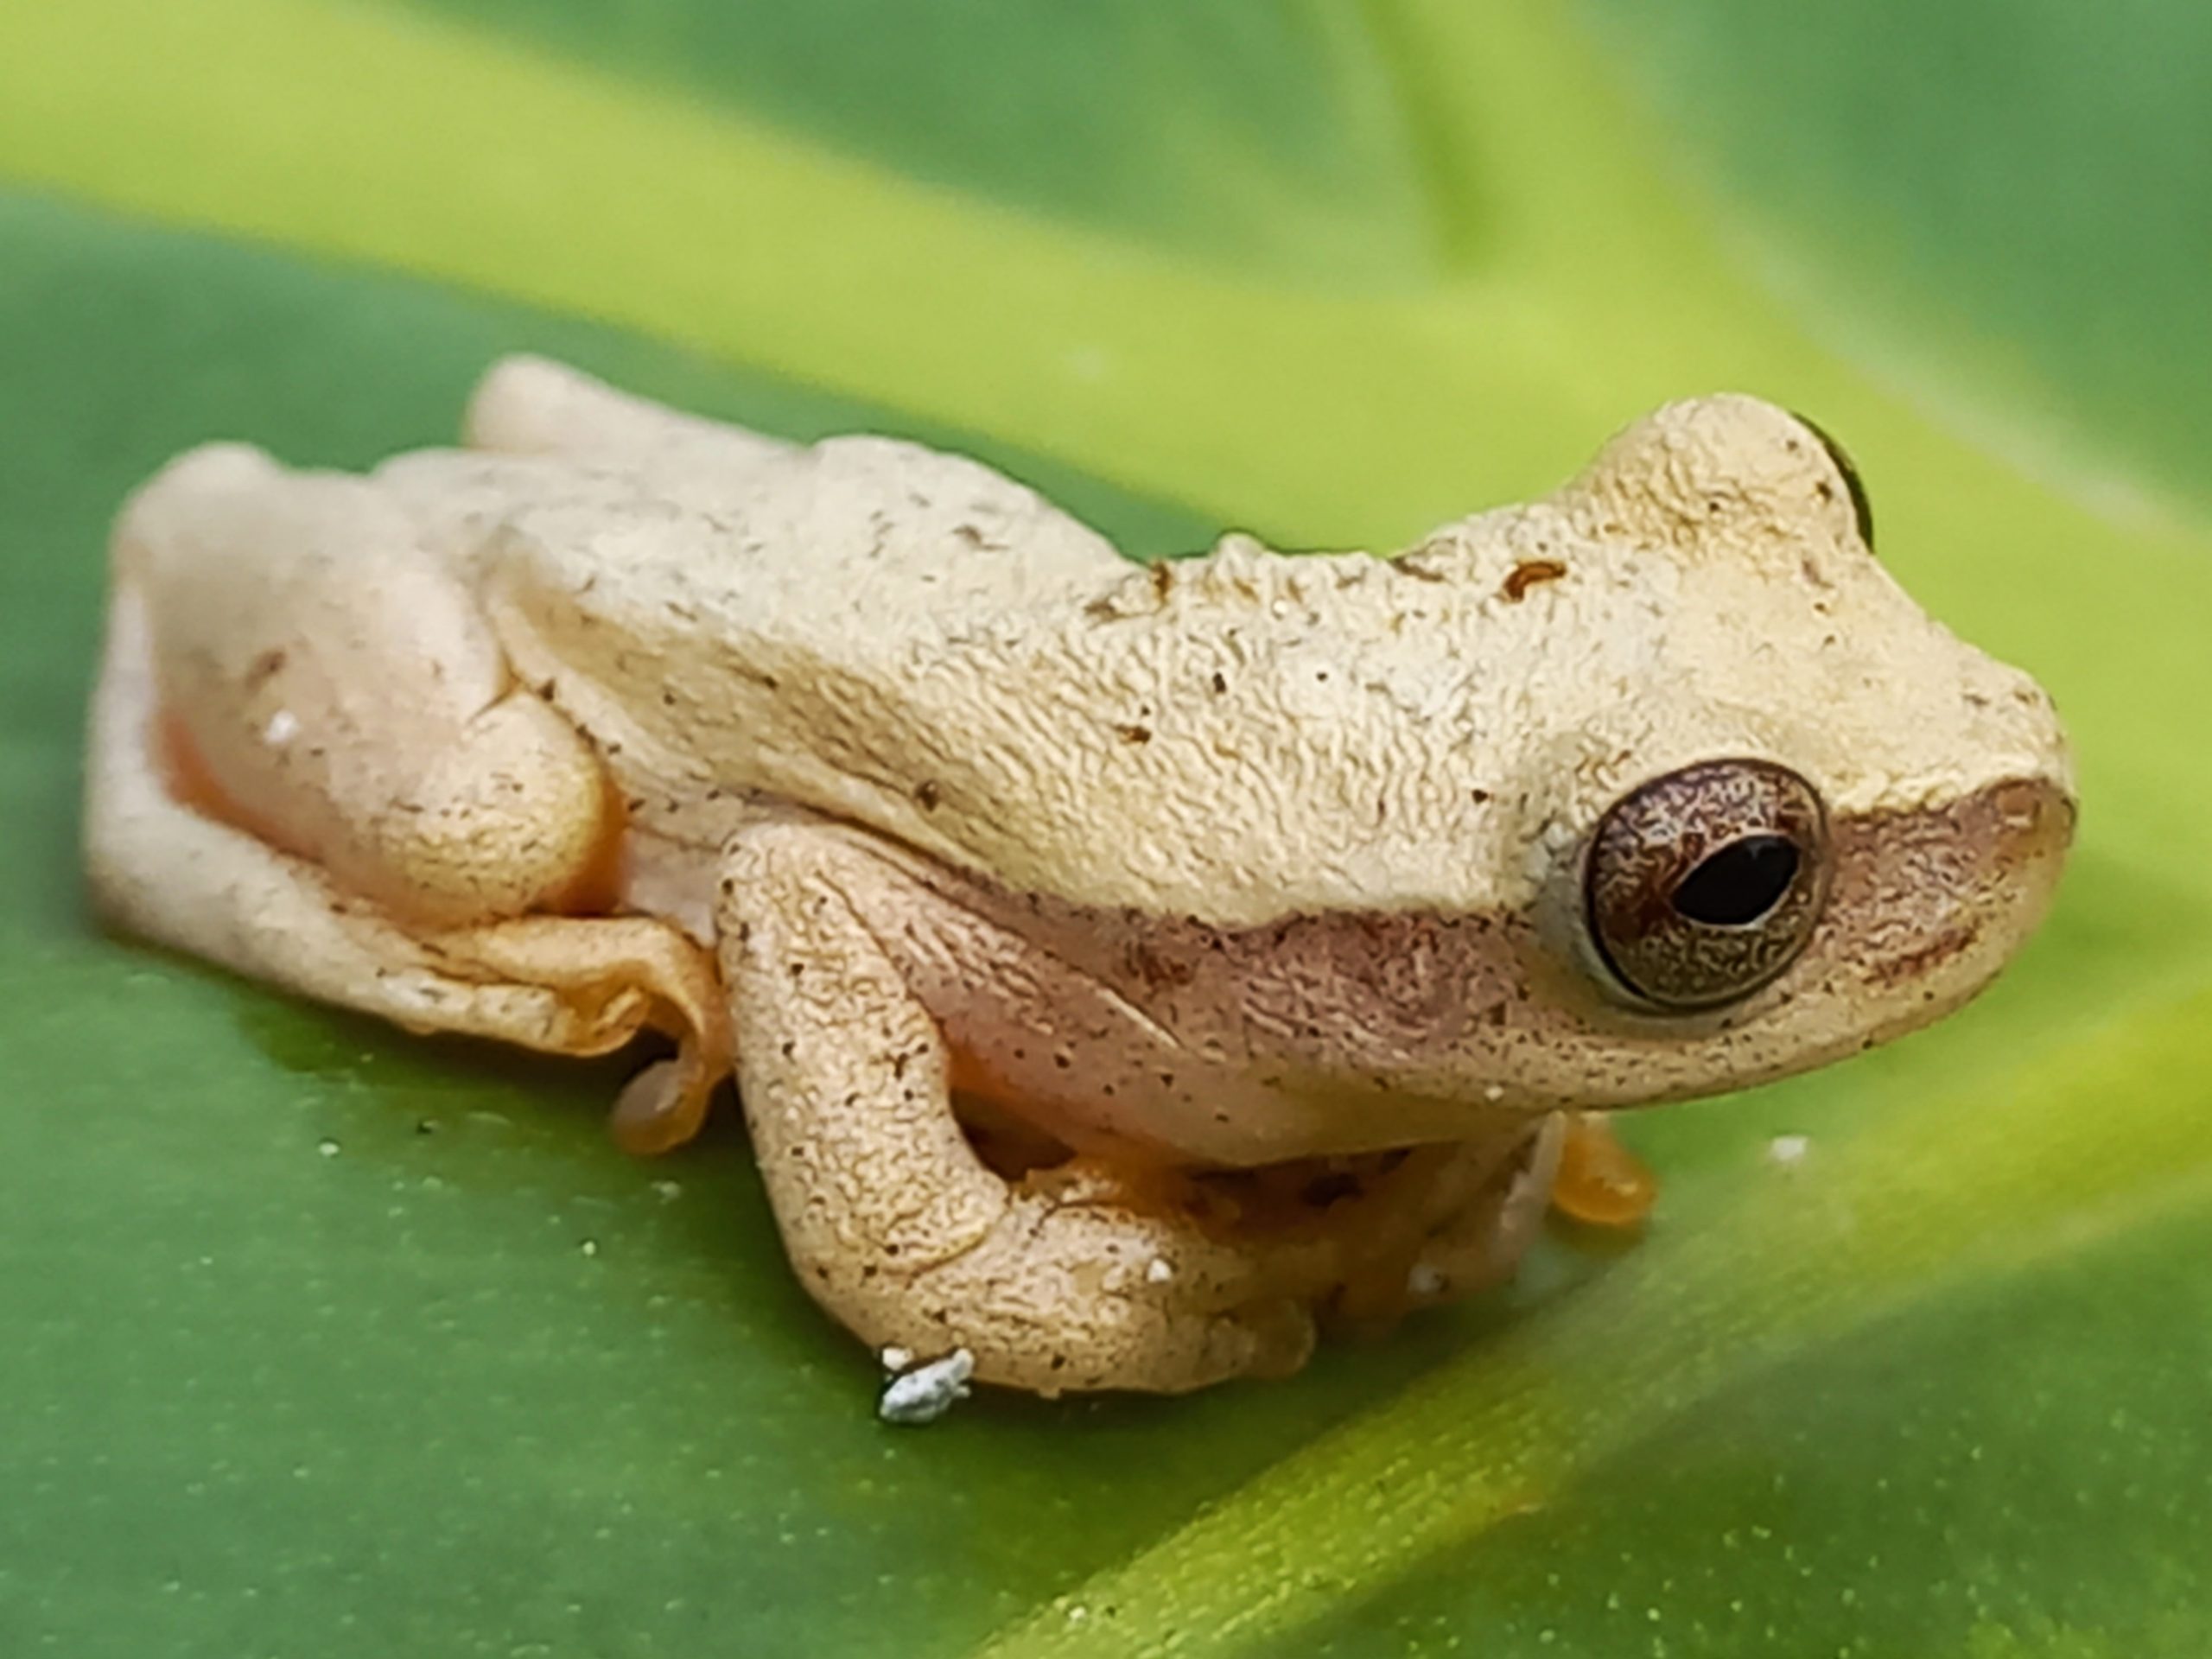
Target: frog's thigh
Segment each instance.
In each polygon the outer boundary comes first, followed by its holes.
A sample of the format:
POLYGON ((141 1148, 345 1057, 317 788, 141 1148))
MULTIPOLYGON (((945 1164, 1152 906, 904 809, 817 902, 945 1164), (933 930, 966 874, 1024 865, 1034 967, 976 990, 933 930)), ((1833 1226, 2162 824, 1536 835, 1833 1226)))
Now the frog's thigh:
POLYGON ((646 1147, 679 1139, 696 1124, 711 1087, 729 1070, 720 988, 709 957, 670 925, 644 919, 529 917, 457 929, 406 925, 334 881, 323 868, 195 809, 175 794, 165 760, 146 595, 127 568, 117 569, 90 732, 84 838, 88 879, 99 908, 121 927, 303 995, 390 1019, 410 1029, 478 1035, 552 1052, 588 1055, 614 1050, 649 1026, 678 1036, 678 1058, 651 1069, 625 1090, 617 1121, 630 1142, 646 1147))
POLYGON ((752 830, 733 846, 721 892, 721 962, 734 1009, 740 1090, 763 1174, 793 1264, 817 1300, 868 1342, 933 1354, 966 1346, 984 1380, 1047 1392, 1091 1387, 1179 1391, 1233 1376, 1293 1370, 1311 1350, 1313 1325, 1306 1307, 1272 1290, 1267 1262, 1205 1236, 1186 1221, 1125 1208, 1109 1179, 1093 1173, 1011 1187, 977 1160, 952 1112, 944 1036, 862 918, 914 899, 897 889, 906 878, 842 838, 795 825, 752 830))
POLYGON ((468 448, 511 454, 568 454, 636 460, 678 458, 736 467, 791 452, 795 446, 751 430, 686 414, 621 391, 563 365, 536 357, 517 356, 500 360, 478 384, 464 419, 464 441, 468 448))
POLYGON ((181 457, 139 492, 118 525, 115 584, 144 593, 164 725, 210 810, 325 868, 345 887, 417 922, 451 925, 565 906, 599 875, 619 829, 600 760, 560 715, 518 686, 466 582, 422 542, 415 524, 389 493, 359 477, 291 473, 243 446, 214 446, 181 457))

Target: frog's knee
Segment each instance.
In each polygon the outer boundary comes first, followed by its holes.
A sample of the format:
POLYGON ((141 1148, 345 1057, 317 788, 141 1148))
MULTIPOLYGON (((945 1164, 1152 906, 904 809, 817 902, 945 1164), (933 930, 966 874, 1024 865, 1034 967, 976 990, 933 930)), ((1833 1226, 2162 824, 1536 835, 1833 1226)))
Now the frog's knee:
POLYGON ((524 452, 563 448, 563 437, 573 437, 588 400, 590 384, 582 376, 543 358, 518 353, 501 359, 484 374, 468 400, 462 423, 463 441, 471 448, 524 452))
POLYGON ((259 447, 241 442, 214 442, 196 446, 169 461, 142 486, 135 499, 182 500, 213 495, 227 495, 253 489, 284 474, 281 464, 259 447))
POLYGON ((471 448, 515 454, 629 453, 653 448, 677 435, 703 425, 550 359, 527 354, 505 357, 487 371, 470 398, 463 420, 463 442, 471 448))
POLYGON ((226 442, 204 444, 176 456, 131 493, 115 519, 112 544, 116 562, 135 565, 174 540, 178 531, 189 527, 213 506, 252 495, 281 475, 283 469, 265 451, 247 443, 226 442))
POLYGON ((683 413, 619 390, 567 366, 538 357, 516 356, 501 360, 487 372, 472 397, 464 420, 464 442, 472 448, 512 454, 580 454, 677 462, 709 475, 741 468, 788 453, 793 446, 756 432, 683 413))

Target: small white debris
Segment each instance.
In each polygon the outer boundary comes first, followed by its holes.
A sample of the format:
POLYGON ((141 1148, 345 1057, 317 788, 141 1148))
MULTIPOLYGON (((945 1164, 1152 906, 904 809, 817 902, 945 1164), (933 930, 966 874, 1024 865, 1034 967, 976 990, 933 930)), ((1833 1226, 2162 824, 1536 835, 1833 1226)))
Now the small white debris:
POLYGON ((264 742, 271 747, 283 747, 297 735, 300 727, 299 720, 290 710, 280 709, 273 714, 266 723, 262 734, 264 742))
POLYGON ((963 1348, 892 1378, 886 1385, 880 1400, 878 1415, 886 1422, 904 1427, 930 1424, 943 1416, 957 1401, 967 1396, 975 1363, 972 1354, 963 1348))
POLYGON ((320 1154, 326 1158, 336 1157, 340 1150, 340 1145, 335 1139, 325 1138, 318 1141, 317 1149, 320 1154))
POLYGON ((1804 1160, 1809 1151, 1809 1138, 1802 1135, 1787 1135, 1774 1137, 1767 1147, 1767 1157, 1771 1163, 1785 1168, 1796 1166, 1804 1160))
POLYGON ((905 1371, 912 1366, 916 1357, 911 1350, 894 1345, 885 1347, 879 1351, 879 1360, 885 1371, 894 1375, 905 1371))
POLYGON ((1503 1084, 1492 1084, 1486 1086, 1484 1091, 1484 1097, 1487 1102, 1495 1103, 1502 1099, 1506 1091, 1503 1084))
POLYGON ((1154 1256, 1147 1264, 1145 1274, 1147 1282, 1157 1285, 1170 1282, 1175 1276, 1174 1266, 1164 1257, 1154 1256))
POLYGON ((1408 1272, 1407 1286, 1408 1294, 1418 1299, 1430 1299, 1441 1294, 1446 1287, 1446 1277, 1437 1268, 1426 1263, 1416 1263, 1408 1272))
POLYGON ((672 1202, 681 1196, 682 1187, 677 1181, 671 1179, 657 1179, 652 1184, 652 1190, 663 1202, 672 1202))
POLYGON ((1078 1603, 1071 1605, 1066 1609, 1065 1617, 1067 1624, 1077 1624, 1084 1622, 1089 1618, 1089 1610, 1086 1605, 1078 1603))
POLYGON ((595 1240, 588 1237, 580 1241, 579 1248, 582 1254, 587 1257, 595 1257, 599 1250, 599 1247, 595 1240))

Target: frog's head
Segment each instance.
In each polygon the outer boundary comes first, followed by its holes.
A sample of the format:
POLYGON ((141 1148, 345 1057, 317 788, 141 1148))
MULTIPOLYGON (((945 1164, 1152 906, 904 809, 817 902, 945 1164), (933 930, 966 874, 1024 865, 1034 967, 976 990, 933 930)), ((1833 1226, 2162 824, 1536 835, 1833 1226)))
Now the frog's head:
POLYGON ((1726 396, 1671 404, 1627 429, 1548 504, 1609 580, 1656 613, 1657 626, 1613 630, 1611 650, 1589 644, 1589 672, 1630 693, 1587 702, 1571 729, 1550 729, 1536 751, 1523 843, 1535 846, 1524 962, 1553 1016, 1547 1041, 1578 1056, 1560 1093, 1625 1102, 1707 1091, 1810 1067, 1938 1018, 1992 980, 2044 915, 2072 833, 2076 807, 2065 740, 2048 696, 2031 679, 1960 640, 1920 610, 1875 560, 1868 493, 1842 448, 1814 423, 1751 397, 1726 396))
POLYGON ((1283 556, 1238 536, 1186 564, 1116 571, 1103 594, 1077 599, 1028 655, 973 652, 993 695, 949 697, 928 740, 930 796, 894 823, 902 836, 1071 916, 1052 941, 1191 1046, 1269 1084, 1272 1129, 1240 1118, 1193 1153, 1233 1160, 1462 1135, 1491 1112, 1631 1104, 1719 1092, 1820 1065, 1934 1020, 1991 982, 2047 909, 2072 832, 2075 802, 2062 729, 2042 689, 1931 620, 1875 560, 1868 496, 1840 448, 1813 425, 1755 398, 1719 396, 1668 406, 1628 429, 1552 497, 1449 524, 1404 554, 1283 556), (1128 949, 1084 943, 1114 913, 1137 931, 1128 949), (998 722, 989 746, 967 734, 980 705, 998 722))
POLYGON ((1717 397, 1669 405, 1623 432, 1580 476, 1545 501, 1465 521, 1422 543, 1421 578, 1471 599, 1430 625, 1439 659, 1491 665, 1418 731, 1422 787, 1432 799, 1471 801, 1446 827, 1345 839, 1339 862, 1386 903, 1349 894, 1270 947, 1290 960, 1261 976, 1335 990, 1305 993, 1291 1066, 1341 1090, 1359 1076, 1421 1099, 1521 1109, 1630 1104, 1711 1093, 1810 1068, 1931 1021, 1989 983, 2045 913, 2073 831, 2075 797, 2062 728, 2043 690, 1932 621, 1875 561, 1868 494, 1840 447, 1813 424, 1749 397, 1717 397))

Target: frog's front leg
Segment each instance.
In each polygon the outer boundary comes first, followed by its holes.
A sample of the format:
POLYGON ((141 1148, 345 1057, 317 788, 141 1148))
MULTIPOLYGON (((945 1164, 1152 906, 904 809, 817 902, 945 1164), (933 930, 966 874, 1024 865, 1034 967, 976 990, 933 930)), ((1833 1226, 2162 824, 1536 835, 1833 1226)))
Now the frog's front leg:
POLYGON ((922 902, 911 878, 834 830, 766 825, 741 835, 726 861, 719 911, 722 971, 732 1001, 740 1090, 760 1167, 795 1268, 816 1300, 868 1342, 931 1354, 966 1347, 982 1380, 1050 1393, 1091 1387, 1179 1391, 1230 1376, 1295 1370, 1312 1349, 1314 1319, 1290 1272, 1267 1254, 1214 1236, 1099 1167, 1078 1163, 1009 1184, 980 1160, 953 1112, 947 1041, 869 923, 922 902))

